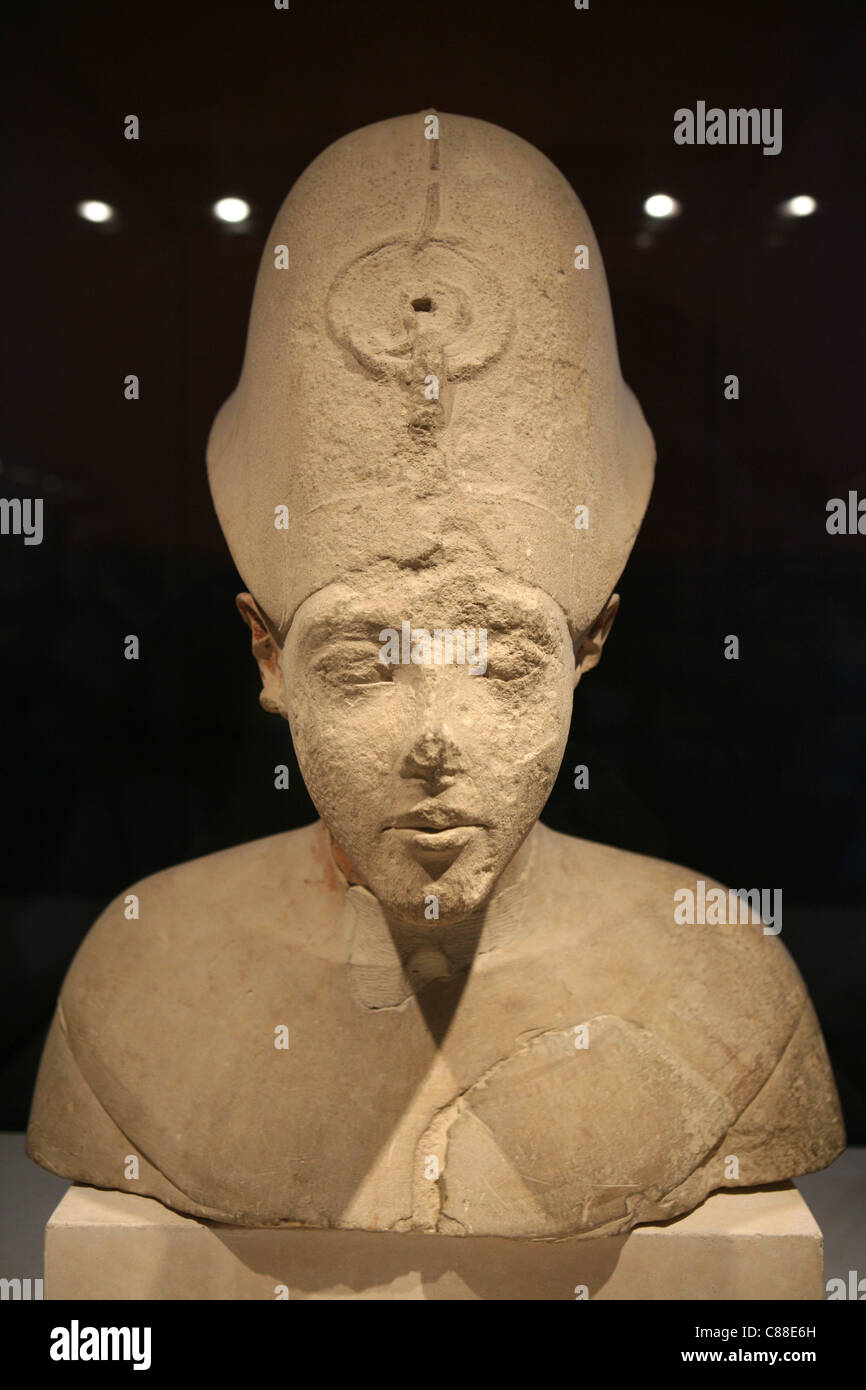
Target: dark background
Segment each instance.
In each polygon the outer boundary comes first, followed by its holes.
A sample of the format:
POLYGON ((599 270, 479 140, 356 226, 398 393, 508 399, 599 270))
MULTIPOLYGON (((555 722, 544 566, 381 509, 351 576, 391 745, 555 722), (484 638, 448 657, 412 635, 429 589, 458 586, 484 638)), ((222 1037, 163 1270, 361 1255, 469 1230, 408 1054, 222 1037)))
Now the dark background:
POLYGON ((208 496, 203 452, 211 419, 237 379, 257 262, 271 221, 295 177, 331 140, 374 120, 431 107, 496 121, 539 146, 569 177, 590 214, 606 261, 624 370, 657 437, 657 488, 621 589, 624 604, 601 666, 578 688, 570 747, 544 819, 559 829, 683 863, 738 887, 782 887, 785 942, 800 965, 822 1020, 853 1142, 866 1142, 863 1005, 866 537, 827 536, 826 501, 866 485, 862 451, 862 32, 853 4, 591 2, 587 12, 557 3, 322 3, 227 3, 37 5, 5 12, 2 80, 5 212, 0 243, 6 328, 0 495, 45 498, 45 538, 40 548, 0 536, 4 823, 0 887, 3 924, 0 1125, 23 1128, 41 1047, 62 977, 80 938, 106 902, 138 878, 174 863, 314 819, 283 724, 257 707, 258 680, 232 596, 241 587, 225 549, 208 496), (701 100, 716 106, 783 107, 783 153, 766 158, 759 147, 676 147, 672 112, 701 100), (216 223, 209 210, 225 194, 245 196, 254 216, 241 232, 216 223), (650 229, 641 202, 661 190, 682 201, 682 217, 650 229), (119 217, 106 228, 83 223, 74 207, 88 196, 114 204, 119 217), (819 200, 816 216, 782 220, 777 204, 801 192, 819 200), (274 790, 273 766, 290 764, 292 790, 274 790), (590 791, 573 790, 574 763, 590 765, 590 791), (141 401, 123 400, 123 377, 140 375, 141 401), (141 660, 123 660, 125 634, 141 636, 141 660), (723 376, 740 376, 741 400, 723 400, 723 376), (726 634, 740 636, 740 661, 723 660, 726 634), (141 119, 139 142, 123 139, 124 116, 141 119))

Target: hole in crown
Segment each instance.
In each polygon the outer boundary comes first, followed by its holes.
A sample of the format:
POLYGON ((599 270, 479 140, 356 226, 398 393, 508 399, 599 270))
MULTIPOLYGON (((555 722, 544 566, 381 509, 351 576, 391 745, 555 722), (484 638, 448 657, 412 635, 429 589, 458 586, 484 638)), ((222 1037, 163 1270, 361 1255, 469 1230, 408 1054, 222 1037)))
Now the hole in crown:
POLYGON ((422 296, 412 300, 411 306, 415 312, 431 312, 433 309, 432 299, 428 296, 422 296))

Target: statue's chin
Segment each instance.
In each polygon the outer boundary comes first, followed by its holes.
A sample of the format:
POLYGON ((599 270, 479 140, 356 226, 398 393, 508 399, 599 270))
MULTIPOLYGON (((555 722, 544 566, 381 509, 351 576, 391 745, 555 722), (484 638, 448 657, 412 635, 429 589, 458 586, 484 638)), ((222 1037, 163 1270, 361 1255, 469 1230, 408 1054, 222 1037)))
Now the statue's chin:
POLYGON ((370 856, 360 851, 344 853, 332 835, 332 847, 336 861, 349 882, 362 885, 372 893, 387 916, 414 927, 433 929, 464 921, 482 911, 493 896, 497 883, 513 858, 512 847, 479 828, 466 837, 462 831, 443 845, 437 840, 430 845, 406 844, 407 836, 390 840, 385 851, 378 843, 370 856))
POLYGON ((450 884, 442 879, 426 882, 422 893, 407 894, 392 883, 372 884, 371 889, 387 915, 413 926, 431 928, 458 923, 481 911, 490 899, 495 885, 495 875, 477 876, 470 890, 466 884, 450 884))

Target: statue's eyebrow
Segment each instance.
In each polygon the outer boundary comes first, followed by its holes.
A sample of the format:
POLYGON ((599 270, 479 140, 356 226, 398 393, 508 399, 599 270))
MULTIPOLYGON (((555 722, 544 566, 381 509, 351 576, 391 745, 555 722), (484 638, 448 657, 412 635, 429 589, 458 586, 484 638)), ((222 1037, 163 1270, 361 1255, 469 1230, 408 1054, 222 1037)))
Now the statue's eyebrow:
POLYGON ((530 615, 516 611, 511 615, 497 615, 496 619, 488 623, 489 633, 507 635, 511 632, 517 631, 540 645, 551 649, 560 645, 561 641, 560 635, 554 624, 545 616, 534 614, 530 615))
MULTIPOLYGON (((459 627, 485 629, 491 634, 505 634, 517 630, 547 650, 554 651, 560 646, 561 636, 549 613, 503 595, 481 593, 462 605, 459 627)), ((311 620, 300 640, 301 650, 311 651, 325 644, 343 641, 369 641, 379 644, 382 629, 391 628, 400 633, 402 618, 384 617, 381 609, 373 610, 356 601, 322 614, 311 620)), ((427 629, 446 628, 450 625, 444 619, 435 622, 431 619, 427 629)))
POLYGON ((485 626, 490 634, 506 634, 516 630, 545 648, 556 649, 561 643, 561 635, 555 622, 548 613, 534 606, 530 607, 517 600, 500 596, 478 604, 470 603, 464 611, 467 626, 485 626))
POLYGON ((380 632, 385 624, 378 618, 369 613, 359 612, 350 612, 332 612, 313 620, 303 634, 300 645, 303 649, 311 650, 326 643, 344 640, 369 641, 378 642, 380 632))

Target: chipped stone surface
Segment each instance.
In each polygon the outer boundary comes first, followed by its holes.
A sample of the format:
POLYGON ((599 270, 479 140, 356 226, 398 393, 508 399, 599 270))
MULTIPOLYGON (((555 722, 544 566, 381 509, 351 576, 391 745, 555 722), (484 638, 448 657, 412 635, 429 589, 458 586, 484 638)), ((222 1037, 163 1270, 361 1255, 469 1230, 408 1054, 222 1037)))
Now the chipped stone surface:
POLYGON ((587 1020, 589 1047, 576 1051, 573 1029, 540 1034, 490 1069, 455 1104, 447 1130, 442 1213, 471 1234, 492 1234, 508 1219, 516 1235, 559 1235, 573 1221, 577 1229, 626 1228, 632 1224, 647 1191, 667 1192, 679 1185, 728 1130, 735 1116, 729 1102, 647 1030, 616 1017, 602 1016, 587 1020), (524 1120, 529 1109, 535 1118, 531 1130, 524 1120))

